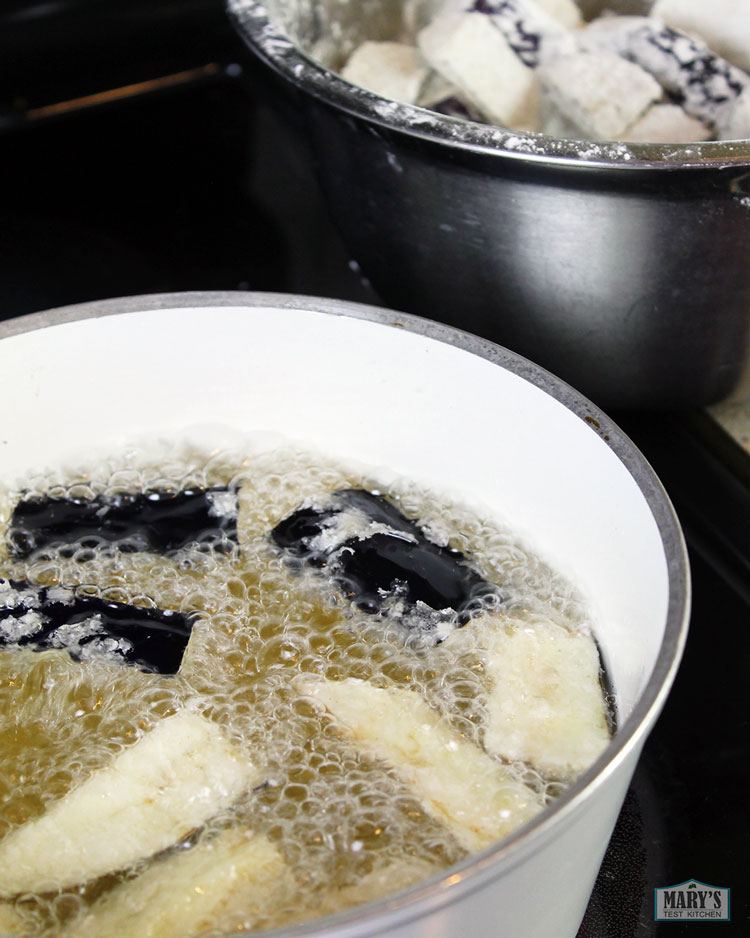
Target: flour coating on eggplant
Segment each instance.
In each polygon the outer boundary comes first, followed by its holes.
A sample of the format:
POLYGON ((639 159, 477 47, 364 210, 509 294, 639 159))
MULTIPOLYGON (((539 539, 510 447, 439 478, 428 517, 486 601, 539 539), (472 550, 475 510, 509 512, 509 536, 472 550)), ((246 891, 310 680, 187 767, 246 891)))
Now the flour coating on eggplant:
MULTIPOLYGON (((404 9, 401 27, 391 36, 373 35, 351 50, 340 71, 345 80, 395 101, 523 133, 540 133, 561 139, 624 142, 681 143, 750 139, 750 14, 731 0, 710 4, 697 0, 657 0, 648 16, 622 15, 607 10, 587 24, 574 0, 415 0, 404 9)), ((329 46, 317 43, 325 51, 324 62, 336 66, 336 48, 347 49, 346 34, 335 21, 329 23, 329 46)), ((398 116, 416 124, 416 117, 398 116)), ((532 139, 523 144, 533 152, 532 139)))

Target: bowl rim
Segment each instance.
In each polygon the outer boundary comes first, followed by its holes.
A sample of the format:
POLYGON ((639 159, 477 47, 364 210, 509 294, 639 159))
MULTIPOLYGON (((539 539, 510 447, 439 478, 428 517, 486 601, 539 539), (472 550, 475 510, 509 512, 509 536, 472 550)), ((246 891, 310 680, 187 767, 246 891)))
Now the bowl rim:
POLYGON ((436 113, 415 105, 398 103, 349 82, 302 51, 270 18, 262 0, 226 0, 227 10, 244 42, 259 58, 299 90, 352 117, 362 119, 383 129, 448 147, 524 162, 543 163, 571 169, 662 170, 750 167, 750 140, 700 142, 683 144, 631 143, 566 139, 530 132, 518 132, 436 113))
POLYGON ((81 303, 24 315, 0 322, 0 340, 80 321, 152 311, 228 307, 248 309, 299 310, 368 321, 395 330, 408 332, 457 348, 504 369, 545 392, 580 419, 614 453, 636 483, 651 512, 659 532, 666 559, 668 587, 666 626, 654 670, 632 711, 601 756, 552 805, 506 839, 403 891, 334 915, 293 926, 252 933, 269 936, 344 938, 351 935, 379 935, 459 900, 509 871, 543 848, 549 830, 564 825, 625 761, 638 752, 659 714, 673 683, 687 639, 691 592, 688 556, 684 537, 671 501, 654 471, 632 441, 605 413, 567 383, 520 355, 483 338, 442 323, 380 307, 336 299, 266 292, 224 291, 195 291, 134 296, 81 303))

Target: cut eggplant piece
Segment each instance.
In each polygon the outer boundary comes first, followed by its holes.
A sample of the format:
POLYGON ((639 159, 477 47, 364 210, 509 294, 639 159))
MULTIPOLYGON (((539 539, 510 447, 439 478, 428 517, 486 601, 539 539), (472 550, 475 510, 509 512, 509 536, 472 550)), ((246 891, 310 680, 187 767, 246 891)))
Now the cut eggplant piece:
POLYGON ((687 114, 679 106, 669 103, 656 103, 639 119, 622 134, 621 139, 625 142, 680 143, 691 143, 709 140, 712 135, 711 129, 697 119, 687 114))
POLYGON ((711 51, 704 42, 670 27, 654 17, 617 16, 601 17, 590 24, 579 34, 578 43, 586 51, 606 50, 617 53, 649 72, 688 114, 717 129, 720 139, 730 132, 740 138, 750 135, 750 76, 711 51))
POLYGON ((197 614, 183 614, 177 611, 143 607, 77 594, 72 590, 62 587, 37 587, 21 581, 0 579, 0 645, 27 645, 39 650, 54 648, 66 650, 74 660, 87 660, 93 658, 136 667, 143 671, 170 674, 178 671, 197 614))
POLYGON ((427 64, 458 89, 462 98, 492 123, 530 130, 535 126, 537 109, 537 87, 533 69, 528 67, 500 29, 496 27, 492 18, 477 11, 468 12, 464 3, 451 2, 441 8, 439 15, 417 35, 418 48, 427 64))
POLYGON ((419 799, 428 813, 447 827, 468 851, 480 850, 507 835, 538 813, 543 805, 538 794, 512 776, 505 767, 458 733, 416 693, 393 688, 383 689, 357 679, 334 681, 306 676, 295 681, 295 688, 327 711, 364 753, 388 763, 419 799))
POLYGON ((65 931, 65 938, 121 938, 126 935, 136 938, 194 938, 205 933, 227 932, 253 928, 258 914, 268 908, 280 889, 292 883, 292 876, 278 850, 264 837, 237 830, 225 830, 210 840, 202 841, 190 849, 181 849, 157 861, 139 876, 126 881, 102 897, 65 931))
POLYGON ((591 51, 559 56, 539 70, 542 93, 541 112, 545 132, 551 129, 546 123, 546 116, 552 114, 555 120, 563 119, 572 129, 576 137, 595 140, 620 140, 631 125, 641 119, 651 106, 659 101, 663 93, 660 84, 644 69, 613 52, 595 52, 591 51))
POLYGON ((6 897, 26 892, 43 892, 71 887, 127 867, 172 845, 233 803, 244 792, 260 781, 260 773, 224 736, 218 726, 188 708, 159 722, 156 727, 49 807, 44 814, 14 830, 0 844, 0 896, 6 897))
POLYGON ((484 14, 496 29, 503 34, 509 46, 522 62, 530 68, 536 68, 545 58, 549 59, 562 52, 569 51, 572 41, 565 27, 576 27, 580 21, 580 12, 573 0, 545 0, 536 3, 532 0, 474 0, 473 4, 465 7, 467 12, 484 14))
POLYGON ((496 588, 470 567, 461 552, 430 542, 418 525, 381 496, 362 490, 337 490, 325 504, 300 508, 279 523, 272 531, 273 541, 283 549, 294 563, 325 569, 340 589, 364 611, 371 613, 379 612, 387 595, 398 597, 417 615, 404 617, 406 625, 420 624, 436 628, 435 616, 431 623, 429 613, 454 613, 463 625, 480 606, 482 598, 498 593, 496 588))
POLYGON ((414 103, 417 99, 428 75, 428 69, 421 60, 418 51, 413 46, 391 41, 371 41, 367 40, 357 47, 349 58, 341 73, 343 78, 354 84, 388 98, 406 103, 414 103))
POLYGON ((750 4, 741 0, 691 0, 656 0, 651 9, 651 16, 660 19, 672 28, 680 30, 692 36, 699 36, 713 51, 740 68, 750 73, 750 4))
POLYGON ((149 551, 171 554, 197 542, 220 552, 229 552, 237 539, 237 491, 229 486, 208 487, 197 487, 176 491, 154 489, 142 492, 125 492, 88 498, 36 496, 23 499, 16 504, 10 520, 8 539, 12 554, 23 559, 41 549, 60 548, 64 554, 72 555, 78 547, 96 547, 115 543, 124 551, 149 551))
POLYGON ((599 653, 593 636, 582 631, 573 631, 544 617, 535 617, 527 621, 489 623, 485 634, 480 621, 483 666, 490 683, 486 705, 487 719, 484 742, 487 751, 510 761, 520 760, 532 765, 548 777, 570 780, 592 765, 609 743, 610 735, 604 691, 600 677, 602 669, 599 653))

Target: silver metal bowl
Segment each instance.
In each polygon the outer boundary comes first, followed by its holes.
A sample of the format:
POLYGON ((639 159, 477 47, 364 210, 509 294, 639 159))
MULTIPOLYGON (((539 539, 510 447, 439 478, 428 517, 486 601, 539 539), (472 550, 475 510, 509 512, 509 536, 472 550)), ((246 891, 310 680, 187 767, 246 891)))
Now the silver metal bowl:
MULTIPOLYGON (((518 133, 394 103, 346 82, 333 71, 363 37, 385 38, 398 34, 405 5, 397 0, 228 0, 230 13, 247 45, 282 81, 296 107, 313 152, 332 216, 350 251, 387 305, 452 324, 505 344, 560 375, 607 408, 673 408, 701 406, 744 392, 750 364, 750 140, 681 145, 594 143, 518 133)), ((624 0, 618 8, 628 12, 648 7, 648 3, 624 0)), ((581 3, 587 16, 603 4, 581 3)))

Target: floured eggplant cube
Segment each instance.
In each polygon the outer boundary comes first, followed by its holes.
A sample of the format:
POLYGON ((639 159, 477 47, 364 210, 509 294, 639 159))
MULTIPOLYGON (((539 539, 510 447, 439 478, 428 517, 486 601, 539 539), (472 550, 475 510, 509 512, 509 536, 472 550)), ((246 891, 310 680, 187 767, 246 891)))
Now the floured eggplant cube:
POLYGON ((689 115, 716 129, 719 139, 744 138, 750 136, 750 76, 715 53, 702 41, 666 25, 655 17, 620 16, 598 18, 579 33, 578 40, 582 49, 614 52, 648 71, 689 115))
POLYGON ((417 101, 428 75, 428 70, 415 47, 400 43, 384 41, 366 41, 356 48, 341 72, 342 77, 350 82, 388 98, 407 103, 413 103, 417 101))
POLYGON ((464 99, 458 89, 442 75, 438 72, 431 71, 424 83, 416 103, 417 105, 452 117, 481 122, 483 121, 483 116, 464 99))
POLYGON ((710 48, 723 57, 746 71, 750 71, 750 4, 745 0, 701 0, 656 0, 651 10, 652 16, 659 18, 669 26, 699 37, 707 43, 710 48))
POLYGON ((582 25, 582 15, 578 3, 573 0, 536 0, 535 6, 567 28, 574 29, 582 25))
POLYGON ((612 52, 581 52, 571 55, 560 56, 539 69, 542 92, 541 114, 552 115, 555 121, 564 120, 570 129, 568 134, 560 133, 560 125, 551 123, 543 116, 542 127, 545 132, 597 140, 617 140, 663 96, 662 88, 656 80, 640 67, 612 52))
POLYGON ((742 90, 731 108, 717 124, 718 140, 744 140, 750 138, 750 82, 742 90))
POLYGON ((53 648, 66 650, 74 660, 98 659, 114 663, 131 665, 143 671, 170 674, 177 673, 196 617, 175 611, 143 607, 117 602, 110 602, 97 597, 78 595, 72 590, 61 587, 37 587, 21 581, 0 579, 0 646, 31 646, 39 651, 53 648))
POLYGON ((679 106, 669 103, 656 103, 620 136, 625 142, 684 143, 705 141, 712 138, 712 131, 699 120, 685 113, 679 106))
POLYGON ((440 618, 429 613, 452 612, 459 623, 465 623, 484 598, 497 593, 497 589, 470 567, 460 552, 431 542, 419 526, 381 496, 363 490, 351 489, 336 492, 321 503, 302 507, 280 522, 272 531, 272 539, 296 563, 324 569, 344 593, 353 599, 360 609, 373 613, 380 611, 387 596, 398 597, 416 616, 404 618, 405 624, 439 628, 440 618))
POLYGON ((90 498, 35 496, 23 499, 16 504, 10 520, 8 539, 13 556, 25 558, 41 549, 58 547, 71 555, 77 546, 94 547, 115 543, 122 551, 148 551, 171 554, 195 543, 206 545, 221 552, 228 552, 237 539, 237 491, 230 486, 196 487, 177 491, 156 489, 140 492, 123 492, 111 495, 103 494, 90 498))
POLYGON ((433 70, 429 74, 423 86, 416 104, 427 109, 450 116, 480 122, 484 121, 483 115, 474 107, 462 95, 459 89, 438 72, 433 70))
POLYGON ((491 0, 476 0, 470 5, 462 5, 467 11, 484 15, 495 29, 502 33, 513 52, 530 68, 536 68, 544 61, 572 49, 573 41, 567 28, 579 25, 581 17, 577 6, 570 0, 491 0))
POLYGON ((417 44, 426 61, 460 91, 462 97, 489 121, 508 126, 531 129, 536 125, 537 87, 533 70, 525 64, 489 16, 477 11, 467 12, 462 8, 448 7, 417 35, 417 44))

